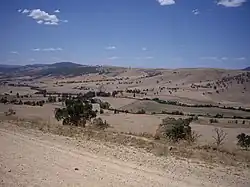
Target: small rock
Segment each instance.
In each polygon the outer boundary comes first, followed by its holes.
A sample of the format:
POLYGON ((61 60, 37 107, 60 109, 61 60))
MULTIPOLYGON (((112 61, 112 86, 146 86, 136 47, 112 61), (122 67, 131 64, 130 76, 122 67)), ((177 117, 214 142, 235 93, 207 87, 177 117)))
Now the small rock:
POLYGON ((77 171, 80 169, 76 168, 74 169, 77 171))
POLYGON ((11 168, 10 170, 7 171, 10 172, 11 172, 11 168))

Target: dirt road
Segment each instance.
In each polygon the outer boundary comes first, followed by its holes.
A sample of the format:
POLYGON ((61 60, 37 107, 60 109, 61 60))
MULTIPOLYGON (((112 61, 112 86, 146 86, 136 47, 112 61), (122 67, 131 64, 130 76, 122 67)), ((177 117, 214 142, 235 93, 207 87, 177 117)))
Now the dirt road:
POLYGON ((105 186, 155 186, 166 186, 170 187, 179 186, 183 187, 214 186, 247 186, 250 184, 246 177, 227 173, 223 170, 212 170, 200 165, 178 160, 171 158, 165 160, 139 151, 128 149, 121 153, 124 159, 115 158, 114 153, 119 149, 108 148, 101 144, 82 142, 83 146, 77 146, 74 141, 67 138, 38 132, 34 132, 15 130, 10 130, 0 127, 0 186, 8 187, 25 186, 51 186, 55 187, 68 186, 98 186, 96 187, 105 186), (97 155, 89 151, 98 148, 97 155), (163 163, 168 163, 167 167, 157 167, 163 163), (128 158, 132 156, 133 160, 128 158))

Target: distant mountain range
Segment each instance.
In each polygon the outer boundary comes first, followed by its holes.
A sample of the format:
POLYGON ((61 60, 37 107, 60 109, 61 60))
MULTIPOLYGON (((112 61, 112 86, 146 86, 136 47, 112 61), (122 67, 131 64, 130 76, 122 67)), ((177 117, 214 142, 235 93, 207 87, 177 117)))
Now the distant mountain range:
POLYGON ((59 63, 49 64, 37 64, 20 66, 16 65, 0 65, 0 74, 1 74, 7 77, 20 76, 38 76, 36 77, 45 76, 61 76, 59 75, 66 76, 76 76, 89 73, 98 73, 99 71, 99 66, 90 66, 78 64, 71 62, 57 62, 59 63))
POLYGON ((242 69, 245 71, 250 71, 250 67, 246 67, 248 68, 242 69))

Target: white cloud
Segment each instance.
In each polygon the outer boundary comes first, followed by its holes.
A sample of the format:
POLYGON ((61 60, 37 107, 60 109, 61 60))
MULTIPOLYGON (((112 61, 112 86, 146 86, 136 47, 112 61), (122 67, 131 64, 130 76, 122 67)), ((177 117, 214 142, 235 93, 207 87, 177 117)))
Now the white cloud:
POLYGON ((221 5, 227 7, 238 7, 244 5, 242 4, 248 1, 246 0, 218 0, 217 3, 217 5, 221 5))
POLYGON ((31 50, 33 51, 40 51, 42 49, 38 48, 34 48, 34 49, 31 50))
POLYGON ((107 59, 112 60, 116 60, 120 58, 116 56, 112 56, 114 57, 110 57, 107 59))
POLYGON ((43 23, 46 25, 58 25, 58 22, 51 22, 47 21, 43 23))
POLYGON ((60 20, 58 19, 56 15, 51 15, 48 13, 39 9, 33 9, 35 10, 31 10, 29 15, 28 16, 33 18, 34 20, 39 21, 40 21, 40 20, 44 22, 44 24, 54 25, 58 25, 58 24, 60 20))
POLYGON ((9 53, 13 54, 17 54, 18 55, 20 53, 16 51, 12 51, 9 53))
POLYGON ((244 57, 238 57, 240 58, 235 58, 235 60, 240 60, 238 61, 246 60, 246 58, 244 57))
POLYGON ((25 9, 21 12, 24 14, 26 14, 30 12, 30 10, 26 9, 25 9))
POLYGON ((147 51, 147 49, 148 48, 144 47, 143 46, 142 51, 147 51))
POLYGON ((134 59, 141 60, 150 60, 154 58, 155 57, 149 56, 145 56, 147 57, 137 57, 134 59))
POLYGON ((199 59, 204 60, 217 61, 218 62, 230 60, 238 60, 239 61, 246 60, 246 58, 244 57, 235 58, 221 57, 217 57, 213 56, 215 57, 202 57, 199 59))
POLYGON ((204 60, 209 60, 216 61, 220 61, 220 58, 216 57, 202 57, 199 59, 204 60))
POLYGON ((104 49, 108 50, 115 50, 116 48, 116 46, 109 46, 104 49))
POLYGON ((61 20, 61 22, 68 23, 68 20, 61 20))
POLYGON ((35 52, 40 51, 50 52, 55 51, 61 51, 64 49, 60 48, 46 48, 42 49, 38 48, 35 48, 31 50, 33 51, 37 51, 35 52))
POLYGON ((160 4, 162 6, 168 5, 172 5, 175 4, 175 0, 157 0, 160 4))
MULTIPOLYGON (((48 12, 43 11, 40 9, 35 9, 31 10, 25 9, 24 10, 20 9, 17 11, 24 14, 27 14, 27 16, 33 18, 38 24, 53 25, 57 25, 60 23, 58 22, 68 23, 68 20, 60 20, 56 15, 47 13, 48 12)), ((58 13, 61 11, 59 10, 55 10, 56 13, 58 13)))
POLYGON ((42 24, 43 22, 43 20, 38 20, 37 22, 38 24, 42 24))
POLYGON ((31 62, 34 62, 36 60, 32 58, 28 60, 31 62))
POLYGON ((197 9, 193 9, 195 10, 192 10, 192 12, 195 16, 196 15, 200 14, 200 11, 197 9))

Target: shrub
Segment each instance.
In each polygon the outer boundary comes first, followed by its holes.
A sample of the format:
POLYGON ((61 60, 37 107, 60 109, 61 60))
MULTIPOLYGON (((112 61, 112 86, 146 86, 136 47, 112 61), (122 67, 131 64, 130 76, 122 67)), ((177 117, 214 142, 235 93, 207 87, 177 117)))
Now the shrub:
POLYGON ((216 135, 212 137, 214 138, 217 148, 218 147, 223 144, 223 142, 225 139, 227 135, 227 133, 225 133, 222 129, 216 128, 214 130, 215 134, 216 135))
POLYGON ((100 118, 95 118, 92 123, 94 127, 101 129, 105 129, 109 127, 109 124, 105 121, 107 120, 104 121, 100 118))
POLYGON ((100 114, 103 114, 104 112, 104 110, 102 109, 100 109, 100 114))
POLYGON ((246 133, 242 133, 237 136, 238 141, 238 145, 246 149, 247 150, 250 146, 250 136, 245 134, 246 133))
POLYGON ((110 104, 107 102, 101 102, 100 104, 100 108, 103 109, 109 109, 110 108, 110 104))
POLYGON ((218 118, 223 118, 223 114, 220 114, 218 113, 213 117, 218 118))
POLYGON ((183 115, 185 114, 181 111, 173 111, 172 114, 175 115, 183 115))
POLYGON ((210 119, 210 121, 209 119, 210 123, 218 123, 218 120, 216 119, 210 119))
POLYGON ((140 110, 135 113, 137 114, 145 114, 147 112, 143 109, 140 109, 140 110))
POLYGON ((12 109, 8 109, 7 113, 6 111, 5 114, 7 116, 11 116, 16 114, 16 112, 12 109))
POLYGON ((48 98, 48 102, 51 103, 56 102, 56 96, 49 96, 48 98))
POLYGON ((164 114, 168 114, 168 112, 167 111, 163 111, 160 113, 164 114))
POLYGON ((88 99, 95 97, 95 92, 91 91, 90 91, 86 93, 82 96, 88 99))
POLYGON ((180 118, 176 120, 175 118, 167 118, 163 119, 161 124, 160 125, 159 129, 161 134, 166 137, 176 142, 183 139, 189 139, 187 138, 191 136, 191 133, 190 120, 186 119, 182 119, 180 118))

